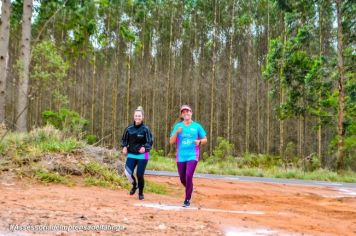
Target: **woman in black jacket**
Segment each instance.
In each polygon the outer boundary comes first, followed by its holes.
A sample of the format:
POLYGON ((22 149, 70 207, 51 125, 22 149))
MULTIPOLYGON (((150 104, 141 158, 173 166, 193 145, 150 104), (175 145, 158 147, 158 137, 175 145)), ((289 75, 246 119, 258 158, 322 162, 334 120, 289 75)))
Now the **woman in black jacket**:
POLYGON ((149 151, 151 150, 153 142, 153 137, 151 132, 149 128, 143 123, 144 113, 143 109, 140 105, 134 112, 134 123, 128 126, 125 130, 123 134, 121 143, 122 149, 123 154, 128 156, 127 157, 125 168, 125 174, 132 185, 132 189, 130 191, 130 195, 134 195, 137 189, 139 189, 139 199, 142 200, 144 199, 143 191, 144 187, 144 174, 146 166, 148 162, 149 156, 149 151), (137 165, 137 182, 134 174, 134 170, 137 165))

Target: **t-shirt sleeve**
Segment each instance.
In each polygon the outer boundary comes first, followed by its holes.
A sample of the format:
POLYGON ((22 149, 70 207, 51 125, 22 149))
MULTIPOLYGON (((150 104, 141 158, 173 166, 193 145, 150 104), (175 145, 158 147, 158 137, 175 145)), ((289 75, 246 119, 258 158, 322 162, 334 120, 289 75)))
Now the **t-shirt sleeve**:
POLYGON ((206 136, 206 132, 203 127, 199 124, 198 132, 198 136, 200 139, 205 137, 206 136))
POLYGON ((176 132, 179 127, 179 123, 176 123, 173 128, 173 129, 170 134, 170 137, 172 137, 175 132, 176 132))

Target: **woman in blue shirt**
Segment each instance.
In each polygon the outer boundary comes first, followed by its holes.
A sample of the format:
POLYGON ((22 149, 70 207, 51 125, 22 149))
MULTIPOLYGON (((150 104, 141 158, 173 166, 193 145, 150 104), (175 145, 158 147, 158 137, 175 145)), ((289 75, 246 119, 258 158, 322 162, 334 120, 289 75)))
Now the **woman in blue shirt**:
POLYGON ((200 145, 207 143, 206 133, 203 127, 198 123, 192 120, 192 111, 191 107, 187 105, 183 105, 180 109, 180 114, 183 120, 175 125, 170 135, 170 144, 176 143, 176 159, 179 176, 181 182, 185 188, 185 199, 182 207, 189 207, 193 189, 193 175, 199 159, 200 145))
POLYGON ((132 189, 130 191, 130 195, 134 195, 137 189, 139 189, 139 199, 142 200, 144 199, 143 191, 144 187, 144 173, 148 162, 149 156, 149 151, 151 150, 153 142, 153 138, 150 129, 143 123, 144 113, 143 109, 140 105, 134 112, 134 123, 130 125, 126 128, 122 137, 121 145, 123 154, 127 156, 125 167, 125 174, 132 185, 132 189), (134 174, 134 170, 137 165, 137 182, 134 174))

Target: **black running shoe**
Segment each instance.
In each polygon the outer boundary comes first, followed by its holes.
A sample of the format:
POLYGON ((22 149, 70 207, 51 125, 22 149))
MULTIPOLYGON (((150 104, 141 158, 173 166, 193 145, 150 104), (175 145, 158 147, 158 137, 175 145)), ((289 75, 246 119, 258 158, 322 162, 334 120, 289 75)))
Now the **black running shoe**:
POLYGON ((137 187, 135 186, 133 186, 129 193, 130 195, 134 195, 137 189, 137 187))
POLYGON ((143 194, 139 194, 139 200, 144 200, 144 195, 143 194))
POLYGON ((182 206, 185 207, 189 207, 190 205, 190 200, 185 200, 182 206))

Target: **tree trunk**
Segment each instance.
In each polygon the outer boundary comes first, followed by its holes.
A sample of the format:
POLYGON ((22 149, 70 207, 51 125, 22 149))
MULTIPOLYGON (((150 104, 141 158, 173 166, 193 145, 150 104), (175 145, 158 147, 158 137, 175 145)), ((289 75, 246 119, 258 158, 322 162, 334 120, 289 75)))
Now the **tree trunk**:
MULTIPOLYGON (((279 128, 280 137, 279 138, 279 153, 280 157, 283 157, 284 155, 284 120, 282 119, 280 119, 279 128)), ((279 73, 280 89, 280 104, 283 104, 284 102, 284 91, 282 81, 283 76, 283 71, 281 68, 279 73)), ((284 23, 283 34, 283 39, 284 37, 283 46, 283 51, 285 50, 286 44, 286 26, 284 23)), ((283 68, 284 66, 284 65, 280 67, 283 68)), ((284 63, 283 61, 282 63, 284 63)))
POLYGON ((245 123, 245 153, 249 153, 250 151, 249 146, 250 148, 250 111, 251 107, 250 94, 249 88, 250 90, 250 81, 252 78, 252 70, 251 66, 252 60, 252 52, 251 54, 252 48, 252 34, 249 33, 247 37, 248 37, 247 54, 247 70, 245 83, 246 83, 245 91, 246 93, 246 104, 245 123))
POLYGON ((338 101, 338 155, 337 168, 339 171, 344 168, 344 140, 345 136, 344 123, 345 97, 345 89, 344 85, 345 83, 345 71, 343 57, 343 42, 342 13, 342 4, 341 0, 336 0, 337 20, 338 29, 337 32, 337 36, 338 42, 337 47, 338 69, 339 73, 338 78, 338 88, 339 92, 338 101))
MULTIPOLYGON (((266 154, 269 154, 270 152, 270 115, 271 105, 271 101, 268 94, 269 94, 270 88, 269 82, 267 82, 267 93, 266 95, 267 99, 266 98, 267 104, 267 108, 266 114, 267 118, 266 123, 266 154)), ((270 13, 269 4, 269 0, 267 0, 267 47, 269 51, 270 39, 270 13)))
POLYGON ((212 154, 213 146, 213 132, 215 120, 214 112, 215 113, 214 109, 215 105, 215 95, 216 65, 216 48, 217 28, 217 4, 216 0, 214 2, 214 16, 213 37, 213 46, 212 50, 213 52, 212 59, 212 69, 211 86, 211 90, 210 94, 211 98, 210 99, 210 122, 209 143, 209 153, 212 154))
POLYGON ((130 41, 129 46, 128 60, 127 65, 127 76, 126 93, 126 116, 125 123, 128 124, 129 122, 129 115, 130 107, 131 83, 131 58, 132 44, 130 41))
POLYGON ((96 107, 96 92, 97 88, 96 81, 96 55, 94 51, 93 55, 94 57, 92 62, 93 66, 92 80, 92 84, 91 99, 92 99, 91 104, 91 133, 94 134, 96 126, 95 128, 96 121, 95 123, 96 111, 95 113, 96 107))
POLYGON ((18 93, 17 114, 16 127, 17 131, 23 132, 27 132, 27 124, 28 102, 28 98, 29 76, 29 71, 31 47, 31 29, 32 7, 32 0, 24 0, 23 6, 22 29, 21 45, 20 66, 21 68, 19 74, 20 75, 19 82, 18 93))
POLYGON ((8 54, 9 48, 10 18, 11 4, 10 0, 3 0, 2 3, 1 17, 0 26, 0 124, 4 122, 5 122, 5 115, 6 93, 6 83, 8 67, 8 60, 9 56, 8 54))
MULTIPOLYGON (((322 127, 320 115, 317 118, 317 123, 318 127, 317 134, 317 142, 318 140, 317 148, 318 150, 317 151, 319 159, 321 162, 322 168, 324 165, 324 161, 322 155, 322 127)), ((322 22, 322 11, 321 7, 322 5, 323 4, 319 3, 318 13, 319 17, 319 58, 321 59, 323 55, 323 45, 322 22)), ((319 104, 321 104, 321 93, 319 90, 319 96, 318 101, 319 99, 319 104)))
POLYGON ((229 55, 228 74, 228 92, 227 90, 228 94, 227 101, 228 99, 227 106, 227 125, 225 135, 228 141, 231 142, 231 137, 230 139, 232 127, 231 123, 232 119, 232 67, 233 69, 232 61, 233 43, 233 39, 235 28, 234 26, 235 22, 234 23, 235 15, 235 1, 233 1, 233 4, 231 16, 231 28, 229 46, 229 55))
MULTIPOLYGON (((164 137, 166 137, 169 133, 169 123, 168 125, 169 115, 170 94, 171 84, 171 56, 173 52, 171 51, 172 47, 173 27, 173 22, 174 10, 171 14, 170 25, 169 43, 168 54, 168 68, 166 79, 167 77, 166 86, 166 92, 165 97, 166 101, 165 108, 165 122, 164 137)), ((165 154, 167 155, 169 151, 169 147, 168 138, 165 138, 165 154)))

